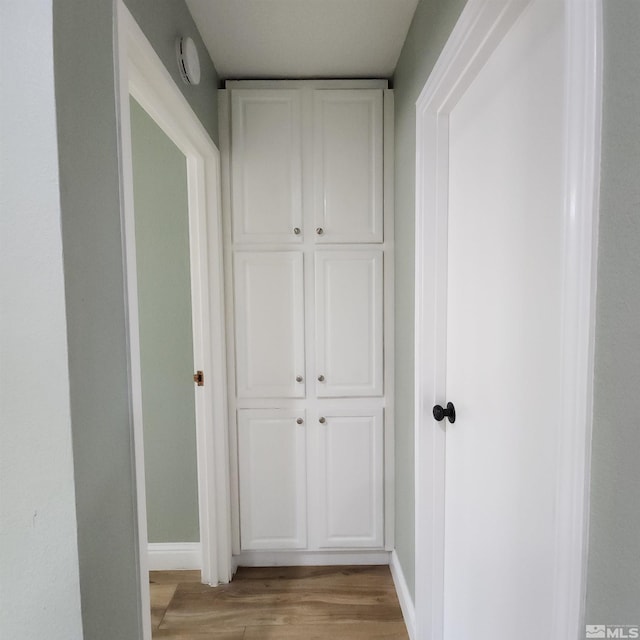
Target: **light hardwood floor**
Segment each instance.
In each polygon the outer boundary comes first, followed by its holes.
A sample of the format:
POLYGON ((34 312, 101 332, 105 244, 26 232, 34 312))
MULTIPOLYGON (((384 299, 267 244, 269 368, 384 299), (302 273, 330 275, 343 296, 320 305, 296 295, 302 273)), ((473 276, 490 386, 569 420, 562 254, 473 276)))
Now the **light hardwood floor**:
POLYGON ((333 567, 292 567, 240 568, 231 583, 213 588, 201 584, 199 571, 150 572, 151 608, 154 639, 181 640, 408 640, 407 633, 388 566, 371 566, 363 567, 337 566, 333 567))

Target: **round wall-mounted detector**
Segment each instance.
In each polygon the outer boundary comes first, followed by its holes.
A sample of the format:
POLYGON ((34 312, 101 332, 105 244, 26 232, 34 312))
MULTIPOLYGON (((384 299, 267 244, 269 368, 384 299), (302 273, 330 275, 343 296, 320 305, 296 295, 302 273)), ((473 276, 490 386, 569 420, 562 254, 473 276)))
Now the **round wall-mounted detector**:
POLYGON ((185 83, 191 85, 198 85, 200 81, 200 66, 198 52, 194 41, 189 37, 179 37, 176 41, 176 51, 179 69, 182 78, 185 83))

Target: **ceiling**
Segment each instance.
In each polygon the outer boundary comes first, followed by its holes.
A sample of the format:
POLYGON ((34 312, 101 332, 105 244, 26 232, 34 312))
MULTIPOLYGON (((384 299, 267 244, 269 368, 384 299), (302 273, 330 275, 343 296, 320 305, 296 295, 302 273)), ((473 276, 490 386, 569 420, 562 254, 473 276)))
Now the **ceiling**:
POLYGON ((221 78, 386 78, 392 76, 418 0, 186 0, 189 8, 221 78))

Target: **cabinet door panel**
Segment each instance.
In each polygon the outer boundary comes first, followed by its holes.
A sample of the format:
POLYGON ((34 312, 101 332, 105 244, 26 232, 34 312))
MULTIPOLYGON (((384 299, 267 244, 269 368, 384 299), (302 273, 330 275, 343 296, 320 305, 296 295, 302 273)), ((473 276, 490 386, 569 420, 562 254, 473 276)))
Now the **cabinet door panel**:
POLYGON ((317 344, 316 363, 317 369, 316 390, 318 397, 350 397, 383 395, 383 360, 382 356, 383 322, 383 259, 381 250, 350 251, 317 251, 316 256, 316 322, 317 344))
POLYGON ((316 233, 317 242, 361 243, 383 242, 383 149, 382 90, 319 90, 314 93, 314 215, 317 229, 323 229, 321 234, 316 233))
POLYGON ((301 163, 301 108, 299 92, 279 90, 235 90, 232 94, 232 189, 233 233, 235 242, 301 242, 302 235, 294 233, 294 229, 302 227, 301 163))
POLYGON ((383 430, 382 409, 377 409, 369 412, 347 411, 321 414, 325 422, 320 424, 319 451, 320 522, 321 528, 320 547, 381 547, 383 543, 383 430))
POLYGON ((245 550, 252 549, 288 549, 303 548, 307 546, 306 523, 306 427, 304 423, 304 413, 298 414, 282 410, 239 410, 238 415, 238 431, 240 495, 241 548, 245 550), (297 419, 303 419, 303 424, 297 424, 297 419))
POLYGON ((303 290, 303 254, 298 252, 265 252, 236 252, 234 263, 235 293, 237 393, 239 398, 266 398, 270 397, 299 398, 305 395, 305 382, 297 382, 296 378, 304 376, 304 313, 303 290))

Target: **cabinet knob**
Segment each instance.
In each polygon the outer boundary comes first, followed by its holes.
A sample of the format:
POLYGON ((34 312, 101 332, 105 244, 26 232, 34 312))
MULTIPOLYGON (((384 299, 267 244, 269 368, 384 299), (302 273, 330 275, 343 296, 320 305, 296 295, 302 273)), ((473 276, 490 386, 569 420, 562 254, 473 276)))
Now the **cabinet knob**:
POLYGON ((293 230, 294 234, 296 235, 300 235, 301 231, 301 229, 297 227, 296 226, 293 230))
POLYGON ((322 424, 326 423, 326 418, 324 417, 320 417, 319 420, 320 423, 322 424))
POLYGON ((301 383, 303 381, 303 377, 299 375, 297 376, 296 376, 295 380, 297 381, 295 382, 301 383))
POLYGON ((301 418, 297 418, 296 423, 300 425, 303 424, 304 420, 301 418))
POLYGON ((319 375, 318 378, 317 378, 319 382, 324 382, 325 380, 325 379, 324 375, 319 375))
POLYGON ((319 227, 320 228, 316 228, 316 233, 319 235, 323 235, 324 231, 323 228, 319 227))

